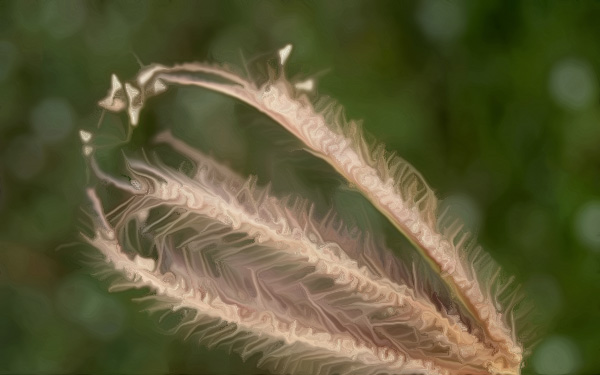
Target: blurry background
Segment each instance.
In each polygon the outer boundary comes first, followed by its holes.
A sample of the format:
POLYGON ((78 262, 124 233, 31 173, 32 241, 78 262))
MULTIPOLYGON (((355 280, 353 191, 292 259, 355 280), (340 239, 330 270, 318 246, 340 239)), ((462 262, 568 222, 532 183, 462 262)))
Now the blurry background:
MULTIPOLYGON (((488 252, 529 292, 537 307, 538 343, 526 363, 524 374, 591 374, 600 372, 600 84, 600 3, 591 1, 384 1, 337 0, 333 1, 114 1, 0 1, 0 373, 258 373, 255 357, 246 362, 220 349, 213 350, 158 332, 154 319, 129 300, 139 292, 107 293, 107 284, 94 278, 78 256, 89 247, 58 247, 76 241, 86 176, 77 130, 94 129, 101 115, 96 102, 106 94, 111 73, 128 80, 139 70, 136 54, 143 64, 194 61, 240 62, 241 54, 249 61, 290 43, 294 45, 288 72, 301 78, 316 76, 319 93, 334 96, 345 106, 348 117, 364 119, 364 129, 417 167, 443 199, 457 206, 488 252)), ((238 123, 266 121, 255 116, 247 122, 248 109, 225 98, 195 90, 172 90, 143 113, 138 138, 143 139, 166 127, 249 174, 268 170, 270 144, 252 136, 258 125, 245 128, 238 123)), ((125 120, 122 116, 106 116, 107 128, 125 120)), ((343 192, 336 196, 338 206, 349 206, 343 192)), ((287 180, 268 171, 260 178, 287 180)))

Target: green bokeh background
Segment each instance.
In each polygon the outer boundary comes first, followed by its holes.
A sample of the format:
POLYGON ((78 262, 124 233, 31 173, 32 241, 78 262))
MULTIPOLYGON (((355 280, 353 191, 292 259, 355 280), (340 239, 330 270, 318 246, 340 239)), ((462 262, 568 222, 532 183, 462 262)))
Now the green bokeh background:
MULTIPOLYGON (((112 72, 127 80, 139 70, 136 54, 143 63, 200 61, 239 62, 240 52, 249 59, 293 43, 289 72, 301 78, 317 76, 319 93, 335 97, 344 105, 348 117, 364 119, 364 129, 416 166, 441 196, 456 204, 479 234, 480 242, 524 288, 537 307, 539 338, 523 372, 529 374, 600 374, 600 62, 600 5, 597 1, 339 1, 0 1, 0 373, 192 373, 215 374, 259 373, 255 357, 246 362, 222 349, 213 350, 158 332, 155 321, 129 300, 142 292, 108 293, 107 283, 96 279, 80 259, 84 247, 59 247, 76 241, 87 175, 77 131, 94 128, 101 114, 95 103, 106 94, 112 72)), ((218 95, 175 90, 142 116, 138 139, 171 126, 209 152, 252 171, 246 160, 263 158, 251 132, 238 130, 247 110, 218 95), (207 126, 188 135, 189 121, 200 120, 207 126)), ((123 121, 121 116, 108 117, 107 122, 123 121)))

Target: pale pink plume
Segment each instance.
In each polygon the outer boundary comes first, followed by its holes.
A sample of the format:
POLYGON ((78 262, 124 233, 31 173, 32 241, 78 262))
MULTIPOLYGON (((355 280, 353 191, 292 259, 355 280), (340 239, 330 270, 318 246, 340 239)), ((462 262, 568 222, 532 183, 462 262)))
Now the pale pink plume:
POLYGON ((372 203, 417 248, 444 286, 436 292, 419 285, 417 271, 409 264, 403 264, 371 234, 357 232, 335 219, 313 217, 310 203, 293 195, 281 200, 257 185, 254 178, 244 179, 165 131, 157 139, 197 165, 193 173, 187 175, 156 158, 127 160, 128 179, 113 176, 101 169, 96 160, 92 134, 83 131, 84 153, 95 176, 109 184, 114 196, 124 197, 110 208, 95 188, 87 190, 95 216, 95 233, 87 240, 101 251, 110 268, 124 274, 127 279, 120 287, 149 287, 156 291, 156 308, 188 309, 191 315, 180 327, 208 344, 227 344, 246 356, 262 351, 264 365, 273 372, 286 373, 519 374, 524 355, 509 313, 516 302, 513 294, 505 297, 494 262, 474 245, 466 244, 470 236, 450 213, 438 213, 438 201, 420 174, 407 162, 386 152, 384 147, 368 145, 358 125, 339 116, 339 107, 330 101, 310 99, 304 92, 315 88, 312 80, 291 84, 282 72, 292 46, 279 50, 279 66, 265 82, 256 82, 222 66, 194 63, 167 67, 156 64, 141 71, 134 82, 122 84, 114 74, 108 96, 99 103, 110 112, 127 111, 131 126, 137 126, 145 101, 174 85, 196 86, 229 95, 263 112, 298 138, 311 153, 327 162, 372 203), (446 293, 455 304, 440 303, 437 294, 446 293), (498 299, 509 301, 501 308, 498 299))

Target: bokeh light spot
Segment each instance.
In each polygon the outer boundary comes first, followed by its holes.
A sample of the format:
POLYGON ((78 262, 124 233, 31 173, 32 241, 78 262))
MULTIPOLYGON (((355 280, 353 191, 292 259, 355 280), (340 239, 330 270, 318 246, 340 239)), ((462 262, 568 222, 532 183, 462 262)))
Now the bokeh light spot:
POLYGON ((418 23, 425 34, 431 39, 444 42, 454 40, 462 34, 465 24, 465 19, 464 10, 458 2, 427 0, 421 3, 416 15, 418 23))
POLYGON ((37 105, 32 112, 30 122, 35 133, 42 142, 47 142, 51 143, 59 141, 66 137, 73 127, 74 117, 73 111, 69 103, 65 100, 61 98, 46 98, 37 105))
POLYGON ((574 231, 581 244, 594 251, 600 251, 600 200, 593 201, 590 201, 583 205, 577 212, 574 224, 574 231))
POLYGON ((479 226, 481 221, 481 211, 476 202, 468 196, 463 194, 456 194, 447 197, 442 202, 440 208, 440 213, 447 209, 448 209, 453 216, 461 219, 465 226, 465 229, 472 231, 476 230, 479 226))
POLYGON ((73 0, 55 0, 43 3, 43 12, 42 14, 44 27, 49 34, 56 39, 61 39, 72 35, 78 31, 84 23, 86 18, 86 2, 73 0))
POLYGON ((549 85, 550 94, 557 104, 566 109, 577 110, 587 107, 597 100, 597 90, 596 75, 592 68, 586 61, 570 58, 558 62, 553 68, 550 74, 549 85))
POLYGON ((17 58, 17 53, 16 49, 12 43, 5 41, 0 41, 0 82, 6 80, 10 75, 15 65, 17 58))
POLYGON ((67 318, 83 326, 93 335, 101 339, 109 339, 115 337, 121 332, 125 317, 125 312, 122 306, 115 301, 98 292, 89 281, 81 277, 73 277, 64 281, 59 288, 57 294, 57 301, 61 310, 67 318))
POLYGON ((545 340, 536 350, 533 359, 533 365, 537 373, 544 375, 554 375, 571 374, 576 371, 580 364, 580 355, 578 350, 574 343, 569 338, 558 336, 552 336, 545 340))

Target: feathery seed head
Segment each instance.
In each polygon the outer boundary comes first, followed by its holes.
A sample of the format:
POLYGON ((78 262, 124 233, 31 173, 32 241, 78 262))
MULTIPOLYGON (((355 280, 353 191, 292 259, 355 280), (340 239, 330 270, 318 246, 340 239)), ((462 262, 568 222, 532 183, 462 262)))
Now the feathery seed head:
POLYGON ((276 372, 349 372, 359 368, 361 373, 486 374, 519 374, 524 354, 505 311, 498 308, 498 296, 514 305, 515 294, 506 296, 494 277, 488 283, 482 278, 499 268, 474 245, 467 244, 468 233, 447 213, 439 213, 437 199, 418 171, 402 159, 385 151, 385 147, 368 145, 357 122, 344 120, 337 104, 310 99, 301 92, 313 90, 314 81, 290 83, 282 72, 293 47, 289 44, 278 52, 281 73, 259 84, 224 67, 198 63, 144 68, 134 81, 123 84, 113 74, 108 95, 98 105, 111 112, 127 111, 130 126, 136 126, 147 98, 164 92, 168 86, 194 86, 228 95, 262 112, 298 138, 310 153, 324 160, 373 204, 415 247, 426 261, 417 267, 400 262, 373 234, 359 232, 339 222, 335 215, 319 216, 311 212, 309 203, 301 199, 280 199, 257 185, 255 178, 245 179, 165 131, 156 138, 196 165, 188 175, 166 164, 157 157, 127 160, 127 180, 104 171, 95 159, 92 133, 81 130, 80 135, 91 170, 123 199, 111 206, 94 187, 88 189, 96 224, 95 237, 86 239, 104 255, 106 266, 124 275, 123 288, 150 287, 156 291, 156 306, 193 311, 189 319, 176 328, 190 335, 200 335, 208 346, 227 343, 245 357, 262 351, 264 367, 276 372))

